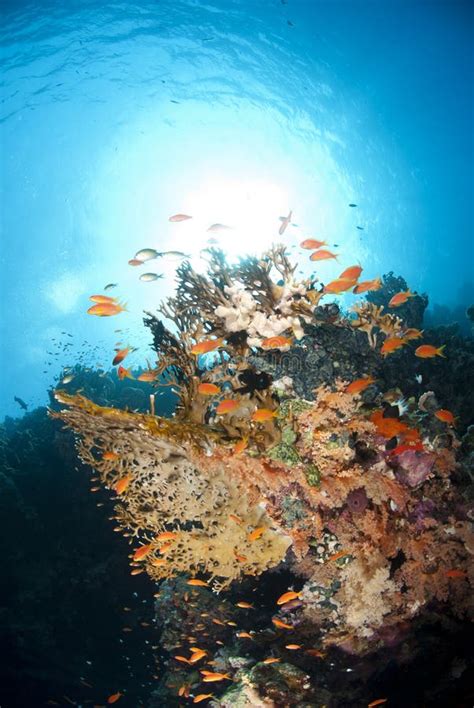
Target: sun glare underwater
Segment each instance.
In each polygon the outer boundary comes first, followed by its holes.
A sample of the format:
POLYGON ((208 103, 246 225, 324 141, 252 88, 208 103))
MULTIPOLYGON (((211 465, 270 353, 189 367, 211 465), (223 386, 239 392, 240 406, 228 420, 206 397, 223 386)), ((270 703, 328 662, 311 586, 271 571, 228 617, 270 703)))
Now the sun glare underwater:
POLYGON ((67 705, 182 706, 195 703, 214 706, 472 706, 467 631, 473 611, 474 383, 474 113, 473 4, 467 0, 153 0, 113 2, 94 0, 5 0, 2 6, 1 187, 1 487, 3 527, 2 642, 10 659, 0 673, 0 704, 7 706, 67 705))

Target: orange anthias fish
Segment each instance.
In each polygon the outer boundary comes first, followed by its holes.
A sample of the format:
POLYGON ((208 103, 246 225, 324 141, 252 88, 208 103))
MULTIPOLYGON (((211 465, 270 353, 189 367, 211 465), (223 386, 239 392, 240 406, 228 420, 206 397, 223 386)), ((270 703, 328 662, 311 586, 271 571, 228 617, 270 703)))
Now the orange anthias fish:
POLYGON ((107 451, 103 453, 102 458, 104 460, 111 461, 119 459, 120 456, 116 453, 112 451, 107 451))
POLYGON ((148 545, 144 545, 137 549, 133 555, 133 560, 136 561, 143 559, 150 553, 152 546, 152 544, 146 544, 148 545))
POLYGON ((234 455, 238 455, 240 454, 247 448, 248 444, 248 440, 247 438, 243 438, 233 446, 233 453, 234 455))
POLYGON ((179 213, 169 217, 169 222, 180 222, 191 219, 192 217, 188 215, 179 213))
POLYGON ((441 345, 443 346, 437 348, 432 345, 420 345, 415 351, 415 355, 420 358, 432 358, 438 356, 445 358, 444 351, 446 345, 441 345))
POLYGON ((414 442, 416 443, 405 444, 401 444, 390 450, 388 454, 391 456, 395 456, 407 451, 412 451, 421 452, 425 450, 424 445, 420 442, 414 442))
POLYGON ((117 370, 117 374, 119 379, 122 380, 125 378, 134 379, 134 377, 131 373, 130 370, 120 365, 119 366, 117 370))
POLYGON ((248 541, 252 542, 259 539, 262 536, 265 531, 265 527, 258 527, 252 531, 248 536, 248 541))
POLYGON ((408 341, 409 341, 417 339, 422 338, 423 334, 423 332, 416 328, 407 328, 403 333, 403 338, 408 341))
POLYGON ((287 346, 291 346, 292 342, 293 342, 292 338, 287 337, 281 336, 275 336, 269 337, 263 340, 261 344, 262 348, 267 349, 274 349, 283 347, 287 346))
POLYGON ((290 223, 291 221, 292 216, 292 212, 291 209, 287 217, 280 217, 281 221, 281 224, 279 228, 279 235, 283 235, 283 234, 290 223))
POLYGON ((339 294, 346 291, 350 290, 354 286, 358 279, 347 279, 339 278, 334 280, 327 284, 324 288, 324 292, 335 294, 339 294))
POLYGON ((297 650, 302 648, 302 645, 296 644, 287 644, 289 645, 285 645, 285 648, 289 650, 297 650))
POLYGON ((94 295, 89 297, 89 301, 90 300, 96 303, 104 304, 111 303, 115 303, 117 302, 116 298, 111 297, 99 294, 100 295, 94 295))
POLYGON ((459 569, 450 569, 445 572, 445 574, 448 578, 455 579, 460 579, 468 577, 466 572, 459 569))
POLYGON ((366 292, 379 290, 382 286, 381 278, 376 278, 372 280, 363 281, 356 285, 352 292, 355 294, 360 294, 366 292))
POLYGON ((207 672, 201 671, 201 673, 203 676, 203 682, 218 682, 224 680, 232 680, 232 678, 229 674, 225 673, 211 672, 205 671, 207 672))
POLYGON ((330 561, 336 561, 343 557, 348 555, 348 551, 342 550, 330 556, 327 560, 330 561))
POLYGON ((387 702, 388 699, 386 698, 381 698, 373 701, 368 704, 368 708, 374 708, 387 702))
POLYGON ((318 250, 311 254, 310 259, 312 261, 319 261, 329 259, 336 259, 337 261, 337 255, 327 250, 326 250, 320 249, 322 250, 318 250))
POLYGON ((132 480, 132 476, 131 475, 127 475, 119 480, 116 484, 114 488, 117 494, 121 494, 126 490, 129 485, 130 481, 132 480))
POLYGON ((220 389, 217 385, 210 383, 201 383, 198 387, 198 393, 202 395, 216 395, 216 394, 220 393, 220 389))
POLYGON ((239 401, 232 399, 223 399, 218 405, 216 409, 216 413, 220 415, 226 414, 231 412, 235 410, 240 406, 239 401))
POLYGON ((146 371, 141 373, 137 378, 138 381, 151 382, 155 381, 155 380, 157 376, 157 371, 155 370, 148 370, 146 371))
POLYGON ((254 609, 254 606, 250 603, 246 601, 241 601, 237 603, 236 602, 236 606, 243 609, 254 609))
POLYGON ((390 300, 388 304, 389 307, 398 307, 406 303, 408 299, 416 295, 409 290, 405 291, 402 291, 394 295, 390 300))
POLYGON ((191 579, 187 581, 187 584, 191 586, 203 587, 207 587, 208 585, 208 583, 202 580, 198 579, 191 579))
POLYGON ((113 367, 114 366, 122 362, 130 352, 131 351, 130 346, 126 348, 121 350, 118 350, 112 362, 113 367))
POLYGON ((323 246, 328 245, 326 241, 321 241, 314 239, 306 239, 300 243, 300 247, 304 249, 315 250, 320 248, 323 246))
POLYGON ((108 697, 107 702, 109 704, 113 704, 117 702, 123 694, 120 692, 116 692, 118 693, 113 694, 108 697))
POLYGON ((87 310, 87 314, 99 316, 101 317, 117 315, 118 314, 126 311, 126 308, 120 304, 115 302, 102 302, 94 305, 87 310))
POLYGON ((255 411, 251 416, 251 420, 255 422, 265 422, 270 420, 276 416, 278 412, 263 408, 255 411))
POLYGON ((221 338, 210 340, 205 340, 194 345, 191 349, 191 353, 194 355, 200 355, 208 353, 222 346, 224 340, 221 338))
POLYGON ((192 652, 192 655, 190 659, 190 663, 196 663, 205 656, 208 655, 206 651, 201 649, 201 650, 196 651, 192 652))
POLYGON ((387 338, 384 342, 380 350, 381 353, 384 357, 396 351, 406 345, 406 340, 402 337, 398 337, 394 336, 396 337, 387 338))
POLYGON ((289 591, 280 596, 276 602, 277 605, 282 605, 292 600, 299 598, 301 594, 301 592, 289 591))
POLYGON ((268 664, 277 663, 281 661, 281 659, 274 657, 269 657, 263 660, 264 665, 265 664, 268 664))
POLYGON ((294 628, 293 626, 282 621, 277 618, 272 618, 272 623, 278 628, 286 629, 290 630, 294 628))
POLYGON ((194 703, 199 703, 205 700, 212 698, 214 694, 210 694, 199 694, 194 697, 193 702, 194 703))
POLYGON ((358 394, 362 392, 376 381, 376 379, 370 376, 358 379, 352 382, 346 387, 345 392, 351 394, 358 394))
POLYGON ((357 281, 363 269, 360 265, 355 265, 345 269, 339 276, 339 280, 340 279, 352 280, 357 281))
POLYGON ((435 417, 441 421, 450 425, 455 426, 455 418, 452 412, 446 409, 439 409, 434 413, 435 417))
POLYGON ((177 532, 166 531, 158 534, 155 539, 157 541, 169 541, 174 540, 177 536, 177 532))

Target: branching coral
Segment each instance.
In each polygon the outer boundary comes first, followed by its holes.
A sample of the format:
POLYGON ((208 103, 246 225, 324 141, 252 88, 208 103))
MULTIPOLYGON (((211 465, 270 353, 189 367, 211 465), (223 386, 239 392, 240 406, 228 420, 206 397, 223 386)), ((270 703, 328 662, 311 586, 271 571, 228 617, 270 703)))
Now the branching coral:
POLYGON ((403 320, 392 314, 383 314, 384 309, 383 306, 377 306, 373 303, 364 301, 351 308, 356 313, 357 317, 349 322, 354 328, 366 333, 371 347, 375 349, 379 343, 379 334, 382 333, 388 337, 392 337, 400 334, 403 329, 403 320))

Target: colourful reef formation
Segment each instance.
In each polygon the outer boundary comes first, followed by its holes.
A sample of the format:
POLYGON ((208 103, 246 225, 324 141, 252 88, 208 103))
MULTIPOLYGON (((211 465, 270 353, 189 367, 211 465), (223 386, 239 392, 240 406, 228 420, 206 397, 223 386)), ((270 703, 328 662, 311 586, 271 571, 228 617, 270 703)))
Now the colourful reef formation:
MULTIPOLYGON (((260 258, 246 258, 231 267, 220 250, 208 249, 208 274, 197 273, 186 260, 177 270, 177 292, 157 309, 166 322, 149 312, 144 322, 152 331, 157 360, 153 375, 177 394, 178 404, 172 418, 129 412, 100 406, 80 396, 58 391, 55 398, 66 407, 52 414, 76 432, 81 459, 96 470, 102 483, 116 495, 115 522, 130 539, 132 574, 146 572, 156 581, 184 576, 221 591, 276 569, 290 574, 301 588, 297 598, 274 609, 273 625, 290 634, 298 647, 337 646, 359 655, 394 640, 415 618, 432 605, 447 607, 455 617, 472 617, 474 586, 472 504, 453 481, 468 474, 456 461, 460 443, 453 426, 435 416, 440 407, 434 394, 412 382, 406 400, 392 371, 391 357, 381 357, 380 348, 387 340, 406 337, 404 350, 392 356, 414 359, 407 328, 419 327, 426 302, 418 296, 406 303, 409 323, 388 309, 382 290, 359 302, 351 313, 343 314, 335 303, 319 304, 326 293, 315 278, 299 280, 283 246, 277 246, 260 258)), ((439 360, 422 364, 433 369, 439 360)))

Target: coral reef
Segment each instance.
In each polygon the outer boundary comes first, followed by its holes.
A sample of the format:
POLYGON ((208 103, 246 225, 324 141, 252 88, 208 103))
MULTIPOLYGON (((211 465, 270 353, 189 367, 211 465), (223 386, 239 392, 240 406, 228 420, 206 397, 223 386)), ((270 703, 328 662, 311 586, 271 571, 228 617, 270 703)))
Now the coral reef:
MULTIPOLYGON (((257 629, 243 628, 244 637, 261 651, 277 646, 282 633, 291 632, 291 647, 316 652, 341 650, 359 657, 401 641, 408 626, 435 610, 459 621, 472 617, 474 535, 472 531, 472 481, 465 460, 472 457, 472 440, 465 438, 462 445, 453 428, 437 418, 435 412, 459 395, 460 431, 472 421, 457 376, 474 358, 471 341, 451 341, 446 331, 429 332, 431 345, 447 344, 448 360, 416 359, 411 341, 403 350, 382 358, 379 347, 390 337, 402 337, 409 327, 421 327, 426 296, 413 296, 394 313, 387 305, 394 294, 407 288, 404 280, 388 274, 382 287, 344 315, 336 305, 319 303, 325 294, 313 278, 299 281, 282 245, 257 258, 248 258, 231 267, 220 250, 209 249, 208 274, 197 273, 187 261, 178 268, 176 294, 161 304, 158 311, 169 323, 148 312, 144 323, 151 330, 158 359, 153 373, 177 395, 178 404, 172 418, 100 406, 81 396, 55 392, 62 409, 51 412, 75 432, 81 460, 95 469, 103 486, 114 495, 116 524, 132 542, 131 574, 145 573, 159 582, 164 597, 187 595, 186 608, 171 624, 161 615, 164 626, 163 646, 185 657, 188 646, 198 641, 216 668, 237 683, 219 705, 257 700, 254 686, 262 686, 264 675, 279 688, 258 694, 263 705, 279 704, 291 684, 284 665, 240 666, 240 644, 220 627, 237 623, 225 598, 213 601, 211 591, 233 593, 250 581, 284 571, 300 588, 293 600, 261 613, 257 629), (199 600, 216 622, 199 621, 195 607, 199 600), (182 582, 200 584, 199 590, 184 591, 182 582), (350 383, 361 383, 360 393, 349 390, 350 383), (226 645, 218 650, 206 637, 226 645)), ((196 692, 203 675, 185 658, 178 672, 169 668, 174 688, 196 692)), ((324 700, 310 685, 301 701, 324 700)), ((158 695, 168 695, 167 676, 158 695)))

